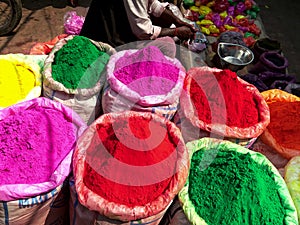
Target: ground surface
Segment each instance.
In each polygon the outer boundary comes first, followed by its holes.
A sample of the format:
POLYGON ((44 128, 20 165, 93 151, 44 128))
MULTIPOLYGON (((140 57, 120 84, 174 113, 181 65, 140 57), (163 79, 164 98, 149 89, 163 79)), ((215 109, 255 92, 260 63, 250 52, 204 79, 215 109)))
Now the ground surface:
MULTIPOLYGON (((13 34, 4 37, 0 37, 0 54, 17 53, 21 53, 28 54, 32 46, 39 42, 45 42, 51 40, 56 36, 63 33, 64 16, 67 11, 75 11, 80 15, 84 16, 87 11, 91 0, 79 0, 79 6, 75 8, 71 7, 66 0, 23 0, 23 16, 20 24, 13 34)), ((277 40, 280 42, 285 56, 288 60, 289 64, 288 73, 297 75, 298 81, 300 81, 300 31, 300 2, 296 0, 290 0, 286 1, 280 0, 257 0, 256 2, 259 6, 261 10, 259 14, 262 20, 262 23, 267 36, 277 40)))

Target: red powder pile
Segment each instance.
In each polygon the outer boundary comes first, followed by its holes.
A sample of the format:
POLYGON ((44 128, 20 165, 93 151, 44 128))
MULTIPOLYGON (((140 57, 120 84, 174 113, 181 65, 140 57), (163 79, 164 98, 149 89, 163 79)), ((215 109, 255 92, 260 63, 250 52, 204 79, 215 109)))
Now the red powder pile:
POLYGON ((149 46, 131 54, 125 53, 116 63, 114 71, 114 76, 120 81, 136 92, 141 96, 158 95, 163 95, 169 93, 176 84, 178 79, 179 73, 179 69, 172 62, 168 60, 158 47, 154 46, 149 46))
POLYGON ((58 110, 36 106, 32 107, 17 114, 13 114, 1 120, 0 121, 0 185, 15 184, 35 184, 49 181, 49 179, 60 163, 73 148, 76 142, 74 125, 70 122, 66 120, 64 114, 58 110))
MULTIPOLYGON (((131 166, 136 166, 137 169, 158 164, 162 161, 171 156, 176 150, 176 144, 180 141, 175 137, 171 136, 167 131, 166 127, 159 123, 151 120, 151 131, 149 128, 150 119, 142 117, 132 117, 123 120, 119 119, 113 123, 101 124, 96 125, 98 134, 96 138, 100 138, 104 147, 114 159, 131 166), (125 140, 131 145, 125 144, 120 140, 125 140), (154 144, 157 140, 161 140, 158 144, 154 144), (164 133, 158 131, 164 129, 164 133), (151 132, 152 129, 156 132, 151 132)), ((173 174, 176 174, 175 170, 177 161, 177 154, 173 154, 176 155, 169 161, 168 165, 164 164, 152 172, 144 175, 146 179, 150 180, 167 171, 172 175, 164 180, 146 185, 138 185, 133 182, 128 181, 128 184, 120 184, 99 174, 85 161, 85 170, 83 177, 84 184, 91 190, 108 201, 129 206, 142 206, 154 200, 163 193, 168 187, 173 174)), ((86 155, 92 159, 86 161, 93 161, 93 164, 98 166, 97 171, 110 171, 110 177, 117 177, 122 176, 123 171, 113 167, 109 158, 105 157, 99 157, 94 153, 99 149, 88 149, 86 155)), ((133 181, 136 174, 131 175, 133 181)))
POLYGON ((219 123, 224 124, 225 120, 227 126, 234 127, 244 128, 252 126, 259 122, 259 116, 257 104, 253 98, 253 94, 246 89, 245 85, 238 80, 236 73, 229 70, 223 70, 219 72, 210 72, 197 77, 197 80, 193 79, 189 90, 191 99, 198 114, 198 118, 208 124, 211 124, 213 115, 214 123, 219 123), (226 112, 227 115, 218 112, 224 112, 224 102, 225 100, 226 112))

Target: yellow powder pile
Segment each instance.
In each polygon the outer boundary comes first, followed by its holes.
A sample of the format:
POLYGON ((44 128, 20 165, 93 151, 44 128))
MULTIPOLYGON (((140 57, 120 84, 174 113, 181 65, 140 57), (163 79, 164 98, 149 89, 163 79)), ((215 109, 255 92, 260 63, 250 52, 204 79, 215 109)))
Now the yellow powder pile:
POLYGON ((36 85, 36 81, 34 73, 24 65, 20 63, 15 63, 9 60, 1 59, 0 62, 0 108, 8 107, 22 100, 24 100, 29 93, 36 85))

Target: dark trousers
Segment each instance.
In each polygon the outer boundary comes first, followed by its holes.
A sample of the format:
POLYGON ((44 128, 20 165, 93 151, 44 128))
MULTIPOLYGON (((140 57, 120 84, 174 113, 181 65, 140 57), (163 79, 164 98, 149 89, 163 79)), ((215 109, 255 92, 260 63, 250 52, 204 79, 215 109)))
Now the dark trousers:
POLYGON ((80 34, 81 35, 96 41, 99 41, 110 44, 113 47, 119 46, 137 40, 137 39, 133 34, 130 27, 125 8, 122 0, 92 0, 90 7, 87 14, 82 28, 80 34))

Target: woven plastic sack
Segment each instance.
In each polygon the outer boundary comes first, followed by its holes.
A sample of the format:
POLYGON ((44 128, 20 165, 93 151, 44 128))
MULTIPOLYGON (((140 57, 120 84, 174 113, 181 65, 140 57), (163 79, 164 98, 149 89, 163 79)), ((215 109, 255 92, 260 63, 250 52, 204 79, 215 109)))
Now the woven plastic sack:
MULTIPOLYGON (((281 155, 285 158, 290 159, 295 156, 300 155, 300 149, 297 149, 285 147, 276 140, 270 132, 270 131, 267 126, 265 130, 260 137, 263 142, 275 150, 281 155)), ((271 104, 275 102, 299 102, 300 98, 287 92, 277 89, 273 89, 263 92, 262 91, 262 95, 265 99, 268 104, 271 104)), ((294 135, 299 136, 299 128, 296 124, 292 123, 294 117, 300 116, 299 112, 300 108, 300 106, 298 106, 298 110, 291 115, 290 116, 289 114, 291 123, 287 124, 291 127, 284 129, 288 129, 291 131, 289 132, 294 132, 294 135)), ((271 126, 272 119, 271 117, 271 121, 270 124, 271 126)), ((282 118, 283 120, 286 118, 282 118)), ((288 142, 288 140, 285 141, 288 142)))
POLYGON ((64 185, 60 185, 52 190, 33 197, 10 201, 0 201, 0 213, 1 211, 0 220, 0 225, 4 225, 11 224, 15 225, 36 224, 65 224, 65 220, 64 215, 59 212, 67 212, 65 208, 66 205, 62 204, 64 199, 61 199, 61 194, 63 186, 64 185), (52 215, 54 209, 57 215, 52 215), (58 220, 61 223, 57 223, 58 220))
MULTIPOLYGON (((16 184, 0 185, 0 199, 3 201, 11 201, 21 199, 28 198, 42 194, 50 191, 62 184, 72 171, 72 165, 71 167, 73 152, 75 147, 73 147, 67 155, 62 160, 51 176, 47 181, 41 183, 29 184, 16 184)), ((65 115, 66 121, 71 122, 74 126, 74 134, 77 138, 81 135, 86 128, 86 126, 80 117, 69 108, 59 103, 46 98, 41 97, 19 103, 1 110, 0 113, 0 120, 9 116, 17 114, 33 107, 38 106, 47 109, 54 109, 61 112, 65 115)), ((37 127, 38 125, 38 117, 37 119, 37 127)))
MULTIPOLYGON (((212 138, 202 138, 202 139, 194 141, 187 143, 187 147, 189 151, 190 159, 191 159, 194 153, 201 149, 204 149, 208 151, 212 150, 213 151, 220 149, 231 151, 236 151, 242 154, 250 154, 252 159, 256 162, 261 165, 267 165, 274 176, 274 180, 278 185, 278 194, 284 206, 285 210, 285 216, 283 224, 287 224, 294 225, 298 224, 298 219, 296 209, 292 199, 285 182, 281 176, 278 171, 268 159, 261 154, 247 149, 239 145, 232 143, 228 141, 224 141, 212 138)), ((187 181, 185 185, 178 195, 184 212, 188 219, 192 225, 208 225, 205 221, 201 216, 197 214, 192 202, 189 197, 189 181, 187 181)))
MULTIPOLYGON (((14 103, 15 104, 24 101, 36 98, 41 96, 42 88, 42 77, 41 72, 42 70, 43 58, 30 56, 22 54, 8 54, 6 55, 0 55, 0 60, 6 60, 12 63, 12 65, 17 66, 21 66, 25 69, 31 72, 34 77, 35 81, 35 85, 28 93, 24 99, 20 99, 20 100, 14 103)), ((5 84, 3 80, 1 86, 4 85, 5 87, 5 84)), ((0 103, 0 105, 0 109, 5 107, 3 105, 2 108, 0 103)), ((12 87, 15 91, 17 87, 12 87)), ((9 74, 5 75, 9 77, 9 74)), ((2 96, 5 97, 7 96, 2 96)))
POLYGON ((120 94, 116 93, 115 91, 111 89, 109 85, 108 84, 104 87, 103 91, 102 100, 102 108, 104 113, 113 113, 127 111, 147 112, 151 112, 164 117, 170 120, 172 119, 176 112, 179 104, 179 100, 170 105, 154 106, 156 105, 145 107, 147 106, 143 106, 136 104, 125 98, 120 94))
MULTIPOLYGON (((61 49, 69 40, 73 39, 74 35, 70 35, 63 39, 59 40, 51 52, 48 56, 45 61, 43 73, 43 96, 62 103, 67 106, 71 108, 88 124, 95 120, 101 113, 101 97, 100 93, 106 80, 105 73, 101 75, 99 80, 94 87, 86 89, 70 89, 65 87, 62 83, 55 81, 52 77, 52 64, 55 59, 55 53, 61 49)), ((91 40, 91 42, 101 50, 111 55, 115 53, 115 50, 109 45, 105 43, 97 42, 91 40)))
MULTIPOLYGON (((196 140, 201 139, 199 138, 214 136, 211 133, 196 127, 185 117, 180 117, 180 113, 176 113, 173 118, 173 121, 180 130, 184 139, 185 143, 196 140)), ((244 139, 234 138, 220 137, 220 139, 225 140, 227 140, 240 145, 246 148, 250 148, 256 141, 257 138, 249 138, 244 139)))
POLYGON ((284 179, 286 183, 290 193, 295 205, 297 212, 298 218, 300 218, 300 173, 299 175, 300 169, 300 156, 296 156, 292 158, 285 167, 284 174, 284 179))
POLYGON ((69 205, 70 211, 70 224, 75 225, 88 225, 92 224, 97 225, 111 225, 115 224, 122 225, 139 225, 143 224, 152 225, 159 225, 161 220, 163 217, 168 208, 167 206, 164 210, 157 214, 149 217, 134 221, 126 222, 118 220, 111 219, 107 217, 100 214, 99 212, 90 210, 79 202, 78 196, 76 192, 74 181, 75 180, 70 180, 70 201, 69 205))
POLYGON ((57 36, 56 37, 49 41, 40 43, 36 43, 30 50, 30 55, 48 55, 52 50, 57 42, 62 39, 67 37, 69 35, 67 34, 61 34, 57 36))
MULTIPOLYGON (((125 222, 140 220, 143 221, 147 221, 149 217, 156 215, 161 215, 160 213, 167 208, 184 184, 185 183, 189 167, 188 153, 187 152, 180 132, 174 124, 168 120, 152 113, 146 113, 130 111, 119 113, 109 113, 101 116, 91 124, 81 137, 79 138, 73 159, 73 170, 76 190, 79 202, 91 211, 96 211, 101 215, 113 220, 119 220, 125 222), (172 175, 169 185, 164 192, 154 200, 142 206, 128 206, 124 204, 111 202, 90 190, 85 184, 83 180, 85 171, 85 164, 87 156, 86 152, 89 148, 93 153, 97 154, 101 141, 98 136, 97 128, 107 125, 115 121, 127 120, 132 117, 137 117, 149 119, 154 122, 166 125, 169 136, 179 141, 176 146, 177 156, 177 162, 178 162, 174 168, 174 175, 172 175)), ((124 165, 118 163, 117 167, 124 165)), ((135 177, 138 175, 134 174, 131 176, 135 177)), ((116 169, 120 172, 121 168, 116 169)))
MULTIPOLYGON (((170 65, 173 65, 179 69, 178 77, 177 81, 169 92, 165 94, 157 95, 149 95, 143 96, 139 93, 129 87, 116 78, 114 74, 115 66, 118 60, 124 56, 130 58, 129 56, 141 50, 134 50, 128 49, 130 50, 124 50, 112 55, 107 65, 107 80, 112 90, 120 94, 125 98, 142 106, 164 105, 168 105, 172 104, 178 100, 183 87, 183 83, 186 73, 185 69, 177 58, 170 58, 167 56, 164 57, 169 61, 170 65)), ((174 82, 169 80, 167 80, 160 78, 156 78, 163 80, 160 82, 174 82)), ((155 58, 153 59, 149 59, 148 62, 155 62, 155 58)), ((141 83, 145 82, 145 80, 143 81, 135 80, 141 83)), ((137 60, 138 61, 133 63, 136 63, 142 62, 137 60)), ((128 76, 134 76, 134 74, 130 75, 128 76)), ((131 64, 130 60, 128 63, 131 64)))
MULTIPOLYGON (((201 76, 205 74, 210 74, 214 77, 213 72, 218 72, 223 71, 217 68, 203 67, 199 67, 197 68, 193 68, 188 71, 187 76, 185 82, 184 90, 181 95, 180 99, 180 103, 179 116, 187 118, 192 125, 207 132, 209 132, 211 137, 216 137, 218 136, 226 138, 235 139, 249 139, 256 138, 262 133, 269 123, 270 119, 269 110, 267 105, 264 99, 258 90, 252 85, 244 81, 238 77, 236 79, 253 95, 253 99, 257 104, 259 116, 260 121, 254 125, 249 127, 242 128, 238 127, 230 127, 225 124, 221 124, 213 123, 209 124, 199 119, 196 112, 191 98, 189 92, 191 83, 193 79, 197 80, 198 78, 201 79, 201 76)), ((206 92, 216 92, 222 90, 203 90, 206 92)), ((220 111, 215 113, 221 113, 220 111)), ((214 115, 212 113, 212 118, 214 115)))

